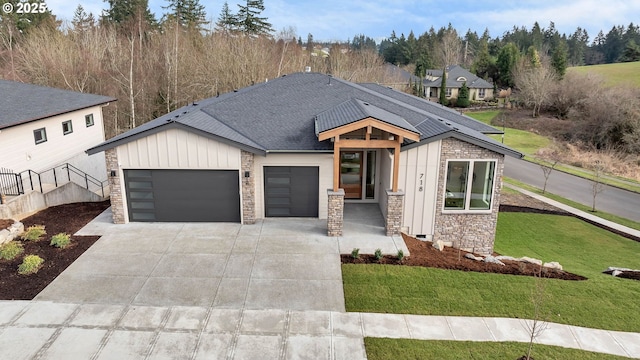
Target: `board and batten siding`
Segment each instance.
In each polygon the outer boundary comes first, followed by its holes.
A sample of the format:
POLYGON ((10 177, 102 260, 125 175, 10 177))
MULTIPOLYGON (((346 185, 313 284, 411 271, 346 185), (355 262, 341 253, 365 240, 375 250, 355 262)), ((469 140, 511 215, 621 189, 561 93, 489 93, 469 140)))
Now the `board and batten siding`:
POLYGON ((318 215, 319 219, 326 219, 328 211, 328 200, 327 189, 333 188, 333 154, 318 153, 312 154, 277 154, 271 153, 264 156, 255 155, 254 160, 255 168, 254 173, 256 174, 255 181, 255 189, 256 196, 255 200, 256 212, 256 218, 260 219, 265 217, 264 189, 264 167, 273 166, 315 166, 319 167, 319 204, 318 215))
POLYGON ((101 105, 84 109, 3 129, 0 132, 0 167, 8 168, 17 173, 27 170, 41 172, 65 163, 70 163, 92 176, 100 180, 106 180, 106 167, 103 153, 87 156, 85 150, 104 142, 104 135, 101 105), (47 141, 39 144, 35 144, 34 131, 41 128, 46 128, 47 141), (66 135, 63 134, 62 123, 70 119, 72 123, 73 132, 66 135), (94 120, 94 125, 89 127, 85 126, 85 115, 93 114, 94 120))
POLYGON ((118 157, 121 169, 198 169, 213 170, 217 169, 234 170, 239 170, 241 162, 241 149, 221 142, 179 129, 170 129, 128 143, 118 147, 118 157))
POLYGON ((401 152, 399 168, 399 188, 405 192, 402 230, 412 235, 426 235, 427 238, 431 238, 434 232, 439 165, 441 141, 437 141, 409 149, 401 152))
POLYGON ((240 149, 224 143, 179 129, 169 129, 116 147, 118 163, 118 172, 120 191, 123 196, 122 202, 124 222, 129 222, 124 177, 124 169, 170 169, 193 170, 240 170, 241 162, 241 153, 240 149))

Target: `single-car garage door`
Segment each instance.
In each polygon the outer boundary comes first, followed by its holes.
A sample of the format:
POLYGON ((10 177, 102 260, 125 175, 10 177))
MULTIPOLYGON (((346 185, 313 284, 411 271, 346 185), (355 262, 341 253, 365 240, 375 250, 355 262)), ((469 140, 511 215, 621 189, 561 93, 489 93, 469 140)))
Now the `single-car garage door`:
POLYGON ((143 170, 124 170, 125 185, 130 221, 143 222, 147 221, 170 222, 240 222, 239 172, 235 170, 143 170))
POLYGON ((264 167, 265 211, 267 217, 318 217, 319 185, 319 167, 295 166, 288 167, 272 166, 269 167, 264 167))

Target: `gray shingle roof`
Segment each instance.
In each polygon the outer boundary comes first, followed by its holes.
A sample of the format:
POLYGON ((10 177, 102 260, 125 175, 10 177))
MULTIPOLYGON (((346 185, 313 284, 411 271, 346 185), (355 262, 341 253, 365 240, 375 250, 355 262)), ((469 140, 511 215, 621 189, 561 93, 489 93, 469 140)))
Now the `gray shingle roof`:
MULTIPOLYGON (((464 82, 465 82, 469 88, 479 88, 492 89, 494 85, 479 77, 458 65, 451 65, 446 68, 447 72, 446 87, 453 88, 460 88, 464 82), (459 77, 464 77, 467 81, 457 81, 459 77)), ((442 84, 440 78, 433 81, 424 81, 424 86, 434 87, 438 87, 442 84)), ((442 70, 431 69, 426 71, 427 73, 437 77, 442 77, 442 70)))
POLYGON ((371 117, 397 127, 417 133, 419 133, 414 127, 401 117, 372 105, 366 102, 356 99, 350 99, 330 109, 325 111, 317 115, 315 120, 316 130, 316 134, 358 121, 366 118, 371 117))
POLYGON ((0 80, 0 129, 15 126, 20 124, 38 120, 94 106, 116 101, 116 99, 110 97, 83 93, 5 80, 0 80))
POLYGON ((255 85, 233 92, 200 101, 196 104, 184 107, 107 141, 89 150, 89 154, 99 152, 166 128, 170 119, 171 126, 180 126, 227 142, 256 153, 284 151, 298 152, 319 151, 332 151, 333 147, 330 141, 318 141, 316 134, 316 119, 320 119, 320 126, 326 127, 341 121, 353 121, 362 116, 370 116, 420 133, 422 139, 429 139, 455 132, 454 127, 438 119, 443 118, 456 127, 470 126, 469 131, 480 137, 485 137, 479 131, 497 132, 497 130, 445 108, 434 107, 410 95, 401 96, 384 87, 368 85, 363 86, 317 73, 296 73, 255 85))

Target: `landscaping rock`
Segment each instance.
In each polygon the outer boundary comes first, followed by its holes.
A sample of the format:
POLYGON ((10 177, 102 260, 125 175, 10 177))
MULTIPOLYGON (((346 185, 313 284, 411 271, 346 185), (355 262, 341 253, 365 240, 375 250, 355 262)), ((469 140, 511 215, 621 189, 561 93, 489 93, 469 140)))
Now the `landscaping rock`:
POLYGON ((620 270, 613 270, 611 273, 612 276, 616 277, 624 272, 620 270))
POLYGON ((556 270, 562 271, 563 269, 562 265, 557 262, 549 262, 543 264, 543 267, 556 270))
POLYGON ((495 258, 501 261, 520 261, 520 260, 511 256, 499 255, 501 256, 496 256, 495 258))
POLYGON ((475 255, 471 253, 467 253, 463 256, 466 258, 477 261, 481 261, 484 259, 481 257, 475 256, 475 255))
POLYGON ((533 258, 527 257, 520 257, 522 258, 518 259, 519 261, 527 263, 535 264, 541 266, 542 266, 543 262, 541 260, 533 258))
POLYGON ((440 251, 443 251, 445 247, 445 245, 443 241, 442 240, 438 240, 433 242, 433 247, 434 247, 440 251))
POLYGON ((22 222, 16 221, 11 225, 11 226, 9 229, 10 232, 17 235, 16 236, 16 237, 20 235, 24 232, 24 225, 22 222))
POLYGON ((487 256, 486 256, 483 261, 487 263, 492 263, 497 264, 503 266, 505 266, 505 264, 501 261, 497 259, 493 256, 489 256, 491 255, 487 256))
POLYGON ((10 231, 6 229, 2 229, 1 231, 0 229, 0 245, 5 243, 11 241, 13 238, 10 231))

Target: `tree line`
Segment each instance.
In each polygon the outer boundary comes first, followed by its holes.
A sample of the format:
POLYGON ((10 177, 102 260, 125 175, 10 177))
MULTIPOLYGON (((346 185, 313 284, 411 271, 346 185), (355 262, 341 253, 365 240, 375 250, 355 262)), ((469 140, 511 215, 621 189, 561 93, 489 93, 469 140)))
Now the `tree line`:
POLYGON ((197 0, 170 0, 159 20, 149 10, 147 0, 107 0, 108 9, 97 17, 78 6, 71 23, 61 24, 52 13, 26 15, 19 17, 15 14, 0 15, 0 78, 26 82, 83 92, 113 96, 119 100, 104 109, 106 137, 111 137, 194 101, 224 93, 279 77, 285 74, 302 71, 309 66, 315 71, 358 82, 379 81, 384 77, 383 61, 375 49, 352 50, 342 43, 331 47, 329 56, 323 57, 314 56, 297 41, 295 30, 290 28, 276 32, 261 13, 264 8, 261 0, 244 0, 233 13, 226 3, 214 25, 207 23, 204 9, 197 0))
POLYGON ((481 77, 503 87, 514 86, 512 71, 520 56, 533 50, 552 59, 554 68, 558 74, 563 74, 568 66, 577 66, 640 60, 640 27, 631 23, 627 26, 615 26, 605 35, 601 30, 589 44, 589 35, 585 29, 578 27, 573 33, 568 35, 559 33, 552 21, 547 28, 541 27, 537 22, 529 29, 515 26, 500 37, 492 37, 487 29, 479 36, 477 32, 469 30, 462 36, 452 26, 442 27, 436 31, 433 27, 417 37, 412 30, 406 37, 403 33, 399 37, 393 31, 389 38, 381 42, 379 50, 385 61, 398 65, 413 65, 415 75, 422 76, 427 69, 441 69, 449 65, 459 64, 481 77))

